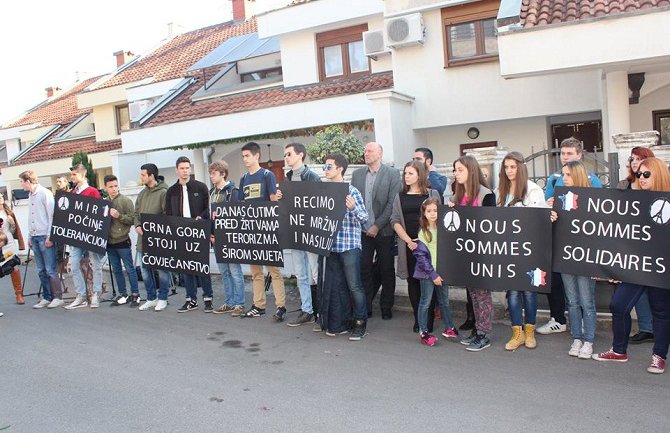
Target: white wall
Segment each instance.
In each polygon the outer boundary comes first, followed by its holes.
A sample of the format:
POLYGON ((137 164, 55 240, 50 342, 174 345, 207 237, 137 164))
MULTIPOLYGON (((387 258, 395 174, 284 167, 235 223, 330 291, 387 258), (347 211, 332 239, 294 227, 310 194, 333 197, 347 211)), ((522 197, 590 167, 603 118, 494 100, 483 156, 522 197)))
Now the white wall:
POLYGON ((670 110, 670 82, 666 86, 659 89, 652 93, 644 95, 640 99, 639 104, 630 105, 630 123, 632 132, 644 131, 648 131, 653 129, 652 111, 659 110, 670 110))

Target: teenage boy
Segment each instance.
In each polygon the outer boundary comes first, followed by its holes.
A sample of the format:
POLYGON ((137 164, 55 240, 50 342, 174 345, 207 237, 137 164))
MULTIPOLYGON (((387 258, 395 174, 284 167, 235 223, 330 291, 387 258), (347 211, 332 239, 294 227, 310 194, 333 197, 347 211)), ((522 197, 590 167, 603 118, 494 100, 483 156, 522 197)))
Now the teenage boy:
POLYGON ((62 294, 62 288, 56 268, 56 248, 49 238, 52 224, 54 207, 54 196, 49 190, 39 184, 36 173, 30 169, 19 174, 22 189, 29 193, 29 208, 28 223, 29 231, 28 246, 33 250, 40 281, 42 286, 42 299, 32 307, 38 309, 59 307, 63 305, 62 294))
MULTIPOLYGON (((244 277, 240 263, 218 263, 218 265, 224 286, 225 296, 225 300, 224 304, 214 310, 213 313, 220 314, 231 313, 232 316, 238 317, 244 313, 245 296, 244 277)), ((213 187, 209 192, 209 200, 212 205, 237 201, 239 190, 235 187, 234 182, 228 180, 228 176, 229 170, 228 165, 225 161, 221 160, 212 163, 209 167, 209 174, 213 187)), ((212 234, 212 243, 214 243, 214 237, 212 234)), ((212 219, 216 218, 212 213, 212 219)))
POLYGON ((107 246, 107 254, 118 289, 118 293, 109 306, 117 306, 125 304, 129 301, 123 267, 125 268, 131 291, 131 301, 139 302, 139 292, 137 274, 133 261, 129 232, 135 221, 135 213, 133 201, 120 193, 117 176, 112 175, 104 176, 105 189, 111 202, 109 214, 112 218, 107 246))
MULTIPOLYGON (((310 283, 311 263, 315 260, 310 256, 316 256, 315 254, 300 250, 288 250, 291 254, 294 270, 301 299, 301 311, 296 319, 288 323, 288 326, 295 327, 314 321, 314 313, 313 304, 312 289, 310 283)), ((297 181, 302 182, 308 181, 313 182, 321 182, 319 176, 307 167, 304 162, 307 153, 304 145, 297 143, 292 143, 285 146, 284 157, 285 163, 290 169, 287 173, 287 180, 295 182, 297 181)), ((277 190, 277 198, 281 200, 281 191, 277 190)))
MULTIPOLYGON (((243 162, 248 172, 241 178, 239 186, 240 192, 240 200, 248 201, 252 200, 263 201, 277 201, 276 178, 272 172, 259 166, 260 146, 254 142, 249 142, 243 146, 241 150, 243 162)), ((253 303, 250 309, 240 317, 244 318, 260 317, 265 314, 266 298, 264 287, 264 281, 263 266, 252 264, 250 266, 252 275, 253 303)), ((285 302, 285 291, 283 278, 279 268, 272 266, 266 266, 271 275, 273 291, 275 297, 276 311, 273 317, 278 322, 283 321, 286 313, 285 302)))
MULTIPOLYGON (((325 280, 322 295, 319 321, 318 325, 325 329, 328 336, 333 336, 348 332, 348 321, 353 308, 353 327, 349 340, 358 341, 366 335, 366 328, 368 313, 366 302, 366 294, 361 281, 361 226, 368 220, 368 215, 362 196, 358 190, 350 184, 349 193, 345 202, 347 210, 337 235, 330 254, 326 259, 325 280)), ((343 176, 348 166, 348 160, 341 154, 332 154, 327 157, 323 167, 327 180, 331 182, 343 182, 343 176)))
MULTIPOLYGON (((165 214, 165 197, 168 187, 159 175, 157 165, 150 163, 140 166, 140 183, 145 186, 138 195, 135 205, 135 229, 137 234, 136 249, 140 264, 143 256, 142 247, 142 232, 140 214, 156 214, 161 215, 165 214)), ((162 311, 166 309, 168 304, 167 300, 170 283, 170 274, 163 270, 154 269, 141 265, 142 278, 147 295, 147 301, 139 307, 140 312, 152 309, 156 311, 162 311)))
MULTIPOLYGON (((565 291, 560 273, 552 272, 551 283, 551 292, 547 294, 550 311, 550 320, 536 329, 537 333, 546 335, 547 334, 565 332, 567 329, 567 321, 565 315, 565 291)), ((577 138, 570 137, 562 141, 560 145, 560 161, 562 166, 571 161, 577 160, 581 160, 583 156, 581 143, 577 138)), ((545 192, 545 198, 550 208, 553 204, 555 188, 564 185, 561 171, 551 175, 547 180, 547 184, 545 192)), ((603 187, 597 176, 589 173, 589 181, 593 187, 603 187)))
POLYGON ((433 164, 433 153, 428 147, 415 148, 413 160, 424 163, 428 171, 428 177, 431 187, 439 192, 442 199, 448 183, 448 177, 439 174, 433 164))
MULTIPOLYGON (((209 219, 209 197, 208 188, 204 183, 191 178, 191 163, 187 157, 183 156, 178 158, 176 162, 177 182, 169 188, 166 194, 166 215, 170 215, 198 219, 209 219)), ((183 273, 184 282, 186 287, 186 297, 184 305, 177 310, 181 313, 198 309, 197 296, 198 276, 183 273)), ((204 307, 204 312, 209 313, 213 312, 211 279, 209 275, 199 276, 202 283, 204 307)))
MULTIPOLYGON (((70 310, 89 306, 87 298, 87 284, 81 268, 81 262, 87 252, 88 254, 88 259, 92 269, 93 277, 93 292, 90 301, 90 307, 95 308, 99 307, 99 296, 102 289, 102 263, 104 258, 104 254, 100 254, 92 251, 88 251, 80 247, 70 246, 70 263, 73 275, 73 279, 77 295, 74 301, 64 308, 70 310)), ((71 180, 74 186, 72 193, 99 199, 101 196, 97 189, 88 185, 87 178, 87 170, 85 166, 80 163, 70 168, 71 176, 71 180)))

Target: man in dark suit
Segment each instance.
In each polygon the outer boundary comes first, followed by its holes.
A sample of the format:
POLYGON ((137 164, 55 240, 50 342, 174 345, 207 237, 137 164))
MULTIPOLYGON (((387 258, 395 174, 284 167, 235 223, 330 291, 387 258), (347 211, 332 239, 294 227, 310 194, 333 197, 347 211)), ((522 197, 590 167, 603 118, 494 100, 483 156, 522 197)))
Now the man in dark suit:
POLYGON ((364 153, 366 166, 353 171, 351 184, 361 192, 369 218, 362 228, 361 278, 366 292, 368 315, 372 315, 372 302, 378 291, 378 286, 373 283, 373 263, 376 253, 376 259, 382 278, 382 288, 380 300, 382 319, 386 320, 391 319, 395 293, 394 244, 395 235, 390 223, 393 200, 400 190, 401 181, 399 171, 382 163, 383 147, 374 141, 366 144, 364 153))

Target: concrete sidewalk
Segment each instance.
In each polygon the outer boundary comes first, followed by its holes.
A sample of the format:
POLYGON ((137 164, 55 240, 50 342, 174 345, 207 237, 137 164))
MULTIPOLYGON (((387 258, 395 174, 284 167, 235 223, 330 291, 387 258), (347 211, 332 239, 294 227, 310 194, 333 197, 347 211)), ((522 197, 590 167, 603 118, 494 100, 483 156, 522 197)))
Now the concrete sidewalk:
MULTIPOLYGON (((441 340, 433 349, 421 345, 412 330, 412 319, 406 312, 396 312, 392 321, 381 321, 377 314, 369 323, 369 333, 360 343, 311 331, 311 326, 291 328, 270 318, 242 319, 196 311, 180 314, 174 310, 183 303, 183 288, 165 312, 141 311, 124 306, 112 308, 105 302, 96 310, 32 310, 35 297, 28 297, 26 306, 15 305, 8 277, 0 280, 0 345, 0 374, 3 391, 0 395, 0 428, 8 426, 7 432, 184 432, 259 431, 396 432, 425 431, 484 432, 541 431, 666 431, 670 425, 667 400, 670 390, 670 372, 656 377, 644 371, 651 357, 651 345, 630 346, 628 364, 608 364, 572 358, 566 354, 572 338, 566 333, 538 337, 538 349, 507 352, 503 347, 511 332, 507 324, 495 324, 491 348, 478 353, 467 352, 461 344, 441 340)), ((598 330, 596 348, 603 351, 609 347, 611 336, 607 330, 598 330)), ((296 288, 288 289, 289 311, 299 309, 296 288)), ((37 283, 36 275, 30 271, 26 293, 37 283)), ((221 300, 221 284, 215 284, 216 306, 221 300)), ((274 308, 272 297, 268 298, 268 312, 274 308)))

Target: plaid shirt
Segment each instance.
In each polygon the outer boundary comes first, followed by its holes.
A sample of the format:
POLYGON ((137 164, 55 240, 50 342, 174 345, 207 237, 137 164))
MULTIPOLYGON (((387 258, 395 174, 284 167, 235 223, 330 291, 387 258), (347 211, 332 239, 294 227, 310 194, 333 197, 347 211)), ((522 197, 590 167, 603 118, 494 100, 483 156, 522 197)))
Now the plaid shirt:
POLYGON ((347 209, 343 220, 332 248, 332 252, 339 253, 351 250, 356 248, 361 249, 361 225, 366 222, 368 218, 368 214, 365 208, 363 199, 359 191, 351 185, 349 185, 349 193, 354 199, 356 204, 353 210, 347 209))

